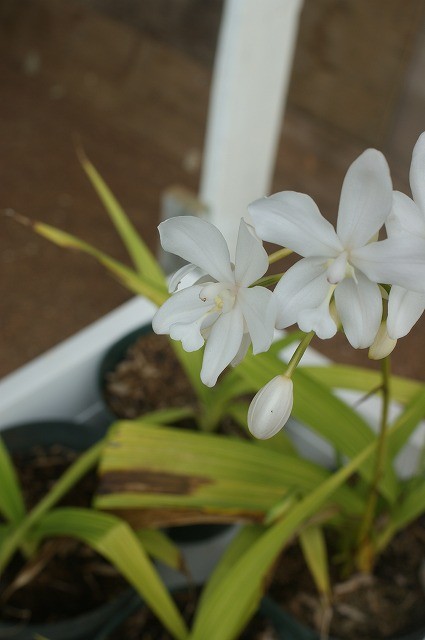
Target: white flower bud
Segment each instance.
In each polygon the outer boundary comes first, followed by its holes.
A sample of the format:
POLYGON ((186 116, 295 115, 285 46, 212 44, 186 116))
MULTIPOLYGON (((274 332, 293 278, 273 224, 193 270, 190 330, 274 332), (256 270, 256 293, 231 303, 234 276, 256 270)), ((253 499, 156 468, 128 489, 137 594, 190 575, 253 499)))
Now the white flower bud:
POLYGON ((291 413, 293 404, 293 384, 291 379, 283 375, 278 375, 257 392, 250 405, 248 413, 248 427, 251 433, 256 437, 260 439, 267 439, 273 436, 283 428, 287 421, 291 413))
POLYGON ((368 353, 368 357, 373 360, 380 360, 388 356, 392 352, 396 345, 397 341, 396 339, 392 339, 388 334, 386 322, 382 322, 373 343, 370 348, 368 353))

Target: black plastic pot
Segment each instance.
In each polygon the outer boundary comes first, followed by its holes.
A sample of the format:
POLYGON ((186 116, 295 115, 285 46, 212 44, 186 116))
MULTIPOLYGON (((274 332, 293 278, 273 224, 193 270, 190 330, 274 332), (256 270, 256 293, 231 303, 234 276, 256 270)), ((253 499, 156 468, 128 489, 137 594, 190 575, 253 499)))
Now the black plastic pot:
MULTIPOLYGON (((98 633, 92 640, 108 640, 110 634, 114 631, 139 609, 145 605, 138 595, 135 592, 132 597, 123 608, 121 611, 117 613, 107 626, 98 633)), ((292 640, 291 636, 287 635, 287 627, 276 613, 281 608, 269 598, 264 598, 261 602, 258 610, 271 624, 279 640, 292 640)), ((304 640, 310 640, 307 635, 304 640)), ((176 593, 182 591, 179 588, 176 593)))
MULTIPOLYGON (((262 602, 262 612, 272 621, 277 631, 282 634, 278 636, 288 640, 320 640, 319 636, 316 632, 297 621, 292 615, 285 611, 274 601, 266 597, 262 602)), ((425 640, 425 628, 421 629, 410 633, 406 635, 401 635, 391 636, 388 640, 425 640)), ((329 640, 337 640, 339 639, 329 637, 329 640)))
MULTIPOLYGON (((0 622, 0 640, 34 640, 37 634, 50 640, 93 640, 94 635, 100 631, 127 603, 133 594, 132 590, 128 589, 112 601, 104 604, 91 611, 75 617, 58 622, 43 624, 32 624, 0 622)), ((99 427, 88 427, 70 422, 60 422, 45 421, 25 424, 8 428, 0 432, 1 436, 10 452, 25 452, 38 445, 47 446, 59 444, 76 451, 84 451, 99 440, 104 434, 104 429, 99 427)))
POLYGON ((106 377, 108 373, 113 371, 121 360, 123 360, 127 351, 141 336, 150 334, 152 330, 151 324, 146 324, 132 331, 121 338, 108 349, 100 363, 98 373, 98 384, 100 395, 103 400, 105 414, 113 421, 117 420, 117 417, 106 403, 105 398, 106 377))
MULTIPOLYGON (((152 328, 151 323, 140 327, 125 335, 110 347, 104 356, 99 366, 98 381, 101 397, 105 398, 105 385, 107 374, 115 370, 120 361, 124 360, 127 350, 141 337, 152 333, 152 328)), ((212 524, 196 524, 194 525, 185 525, 167 528, 166 532, 173 541, 179 544, 201 543, 220 535, 232 525, 212 524)), ((118 419, 104 401, 104 407, 105 413, 109 415, 111 421, 118 419)))

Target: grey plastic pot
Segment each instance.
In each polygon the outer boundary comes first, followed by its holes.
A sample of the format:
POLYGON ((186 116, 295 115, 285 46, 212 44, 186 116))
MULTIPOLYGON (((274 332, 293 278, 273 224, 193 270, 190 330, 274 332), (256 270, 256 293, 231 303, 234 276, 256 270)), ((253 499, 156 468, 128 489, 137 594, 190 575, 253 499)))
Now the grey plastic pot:
MULTIPOLYGON (((51 640, 93 640, 94 635, 102 630, 127 603, 133 594, 132 590, 128 589, 115 599, 102 605, 91 611, 59 622, 30 624, 5 622, 0 622, 0 640, 33 640, 38 635, 51 640)), ((105 433, 103 428, 88 427, 71 422, 53 421, 40 421, 11 427, 1 431, 0 434, 10 452, 26 452, 36 445, 47 446, 59 444, 78 451, 84 451, 100 439, 105 433)))

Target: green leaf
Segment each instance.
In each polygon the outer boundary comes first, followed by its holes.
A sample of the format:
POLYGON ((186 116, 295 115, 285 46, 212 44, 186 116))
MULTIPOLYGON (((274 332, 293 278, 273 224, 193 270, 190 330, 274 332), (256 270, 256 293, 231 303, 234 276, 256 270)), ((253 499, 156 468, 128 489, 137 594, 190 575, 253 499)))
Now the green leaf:
POLYGON ((206 411, 208 411, 211 389, 205 386, 200 379, 200 373, 202 365, 203 355, 203 349, 192 352, 186 352, 183 348, 180 342, 170 339, 170 344, 186 375, 192 388, 198 397, 205 405, 206 411))
POLYGON ((174 637, 180 640, 184 640, 188 635, 186 626, 176 606, 153 565, 146 554, 136 535, 125 522, 114 516, 87 509, 71 508, 59 508, 45 515, 36 528, 35 535, 41 538, 56 536, 71 536, 83 541, 111 562, 138 592, 143 599, 174 637))
POLYGON ((198 616, 189 640, 233 640, 239 631, 247 622, 259 600, 266 577, 277 557, 286 544, 298 531, 300 526, 319 509, 332 495, 376 450, 376 442, 369 445, 349 463, 322 483, 304 498, 282 519, 265 531, 234 564, 231 571, 222 576, 219 583, 215 585, 213 593, 208 602, 203 605, 202 616, 198 616))
POLYGON ((12 528, 0 547, 0 576, 2 570, 7 564, 20 545, 25 546, 27 538, 33 528, 78 481, 81 478, 98 462, 101 450, 104 444, 104 440, 101 440, 82 453, 66 470, 59 479, 36 505, 27 513, 25 517, 12 528))
POLYGON ((391 458, 394 458, 404 445, 418 426, 420 421, 425 416, 425 389, 423 389, 414 396, 406 405, 403 411, 397 419, 394 424, 399 427, 388 439, 388 448, 391 458))
MULTIPOLYGON (((223 436, 202 434, 181 429, 170 429, 144 424, 124 421, 116 424, 110 432, 107 444, 104 449, 99 469, 101 479, 100 492, 96 498, 96 506, 103 509, 125 511, 125 517, 137 527, 172 524, 189 515, 195 521, 263 520, 270 509, 292 492, 307 492, 318 485, 329 475, 328 471, 299 457, 264 449, 254 443, 223 436)), ((347 487, 343 487, 336 497, 337 504, 359 515, 364 509, 363 501, 347 487)))
POLYGON ((377 536, 376 547, 379 552, 383 551, 394 536, 421 515, 425 512, 425 481, 423 480, 417 486, 411 487, 407 495, 403 499, 399 507, 391 513, 389 522, 386 528, 377 536))
POLYGON ((0 547, 10 534, 11 531, 13 526, 13 525, 9 523, 7 524, 0 524, 0 547))
MULTIPOLYGON (((250 525, 242 528, 226 549, 208 582, 203 590, 197 607, 196 614, 193 625, 193 630, 190 639, 199 637, 198 627, 201 627, 201 634, 204 627, 204 618, 208 619, 213 612, 216 600, 220 601, 220 592, 223 580, 232 572, 234 567, 255 542, 260 538, 264 531, 264 527, 256 525, 250 525)), ((236 628, 232 638, 237 637, 244 627, 246 622, 254 613, 261 595, 261 584, 258 584, 258 588, 252 593, 252 603, 247 603, 247 607, 241 617, 239 625, 235 624, 236 628)), ((232 610, 232 606, 228 607, 230 613, 232 610)))
MULTIPOLYGON (((337 397, 325 386, 308 376, 302 368, 298 368, 294 373, 292 378, 294 383, 294 402, 292 415, 298 420, 312 429, 327 440, 340 452, 350 458, 354 457, 367 445, 374 442, 376 437, 364 419, 354 410, 337 397)), ((284 370, 285 365, 277 358, 268 353, 264 353, 253 357, 247 356, 235 370, 251 383, 255 389, 259 389, 270 380, 284 370)), ((388 465, 381 479, 379 490, 389 502, 394 502, 397 492, 397 480, 393 468, 388 465)), ((369 481, 373 475, 373 466, 372 461, 367 461, 358 471, 369 481)))
POLYGON ((136 530, 136 534, 142 545, 148 554, 158 560, 177 571, 183 572, 186 571, 183 555, 178 547, 170 539, 166 534, 159 530, 149 529, 136 530))
POLYGON ((175 408, 155 410, 144 414, 139 418, 133 419, 136 423, 140 421, 142 424, 146 422, 150 424, 168 425, 173 424, 183 419, 193 417, 194 415, 194 409, 191 407, 175 407, 175 408))
MULTIPOLYGON (((369 369, 344 365, 333 364, 324 366, 310 366, 302 367, 302 371, 312 378, 327 386, 334 388, 356 390, 368 393, 372 392, 380 386, 382 382, 382 378, 379 372, 369 369)), ((425 385, 417 381, 397 376, 391 376, 391 393, 392 399, 403 404, 411 400, 413 396, 421 390, 425 389, 425 385)))
POLYGON ((166 287, 165 276, 156 259, 138 233, 136 229, 115 197, 108 186, 94 166, 89 160, 82 149, 78 148, 78 153, 81 164, 93 187, 98 195, 123 242, 129 254, 138 273, 148 279, 153 284, 166 292, 166 287))
POLYGON ((302 340, 306 334, 300 330, 289 332, 284 336, 273 342, 268 352, 275 356, 279 356, 279 353, 284 349, 293 344, 302 340))
POLYGON ((247 416, 249 404, 245 402, 241 402, 239 403, 232 403, 227 409, 228 415, 234 419, 238 424, 244 428, 257 446, 276 451, 284 454, 297 455, 297 451, 291 440, 286 434, 284 430, 282 430, 272 438, 264 440, 260 440, 251 435, 248 429, 247 422, 247 416))
POLYGON ((87 243, 70 234, 43 223, 37 222, 33 226, 35 231, 52 242, 63 248, 74 249, 87 254, 93 257, 113 275, 121 284, 134 293, 145 296, 155 304, 160 305, 168 298, 168 294, 164 290, 159 288, 152 280, 141 276, 126 266, 87 243))
POLYGON ((24 518, 26 510, 23 497, 18 479, 10 456, 1 437, 0 439, 0 512, 5 519, 13 523, 18 522, 24 518))
POLYGON ((330 600, 331 594, 331 585, 327 552, 323 531, 320 526, 310 526, 305 529, 302 529, 299 534, 300 543, 305 560, 319 592, 324 596, 326 600, 330 600))

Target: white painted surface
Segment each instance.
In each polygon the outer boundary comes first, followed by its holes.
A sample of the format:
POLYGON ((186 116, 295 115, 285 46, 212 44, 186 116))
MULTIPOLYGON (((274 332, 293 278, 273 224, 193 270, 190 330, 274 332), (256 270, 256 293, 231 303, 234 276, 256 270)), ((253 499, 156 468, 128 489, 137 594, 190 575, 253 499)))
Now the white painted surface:
POLYGON ((251 201, 268 193, 272 178, 291 69, 302 0, 226 0, 215 61, 201 179, 200 199, 209 209, 207 219, 217 225, 234 250, 240 218, 246 215, 246 207, 251 201))
POLYGON ((94 420, 101 407, 97 385, 97 368, 104 354, 111 344, 130 331, 150 321, 155 307, 143 298, 134 298, 123 305, 0 381, 0 429, 20 422, 51 418, 70 418, 83 422, 94 420))
MULTIPOLYGON (((102 420, 103 405, 99 396, 97 372, 100 361, 109 347, 123 336, 138 327, 150 322, 155 309, 154 305, 142 298, 137 297, 132 299, 94 323, 0 381, 0 429, 20 422, 53 418, 68 418, 93 425, 102 420)), ((290 421, 286 428, 303 455, 321 464, 332 465, 334 456, 332 447, 324 440, 294 421, 290 421)), ((425 444, 425 424, 421 423, 410 439, 409 443, 397 457, 397 472, 406 477, 414 471, 421 451, 425 444)), ((357 405, 362 393, 336 389, 336 394, 356 408, 371 426, 376 429, 380 410, 380 399, 376 395, 357 405)), ((322 365, 330 361, 313 349, 308 349, 300 365, 322 365)), ((400 407, 392 402, 390 417, 393 421, 400 411, 400 407)), ((285 359, 289 358, 295 347, 284 351, 285 359)))

